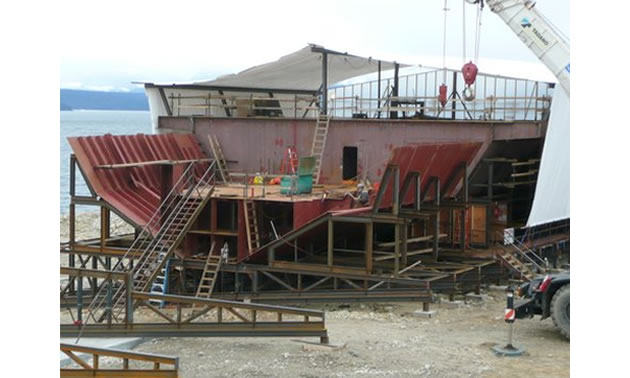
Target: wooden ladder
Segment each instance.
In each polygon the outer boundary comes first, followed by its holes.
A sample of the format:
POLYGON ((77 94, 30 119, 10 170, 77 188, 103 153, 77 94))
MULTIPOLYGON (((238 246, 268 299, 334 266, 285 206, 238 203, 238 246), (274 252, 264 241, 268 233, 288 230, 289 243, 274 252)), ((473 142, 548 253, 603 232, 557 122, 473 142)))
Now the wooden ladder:
POLYGON ((251 254, 261 246, 260 241, 258 225, 255 206, 255 202, 250 200, 244 199, 244 209, 245 221, 249 254, 251 254))
POLYGON ((217 163, 217 167, 219 171, 222 181, 226 184, 230 182, 230 178, 228 170, 226 161, 222 150, 217 138, 215 134, 209 134, 208 137, 209 142, 212 152, 217 163))
POLYGON ((212 253, 216 242, 212 242, 200 281, 195 296, 198 298, 210 298, 212 295, 218 273, 224 260, 228 256, 224 256, 227 249, 224 247, 221 252, 221 255, 213 255, 212 253))
POLYGON ((330 121, 327 115, 323 114, 319 114, 317 121, 313 141, 311 154, 315 159, 315 164, 313 174, 313 183, 318 185, 321 171, 321 163, 324 151, 327 138, 328 130, 330 121))

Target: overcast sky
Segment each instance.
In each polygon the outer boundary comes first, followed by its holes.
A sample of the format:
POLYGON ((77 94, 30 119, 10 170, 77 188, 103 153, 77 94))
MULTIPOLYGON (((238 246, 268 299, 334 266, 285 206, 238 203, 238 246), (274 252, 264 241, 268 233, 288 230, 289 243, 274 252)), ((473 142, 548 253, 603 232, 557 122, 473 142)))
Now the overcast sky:
MULTIPOLYGON (((332 49, 385 60, 395 60, 403 63, 433 65, 441 61, 443 36, 444 0, 336 1, 254 1, 150 1, 67 2, 62 13, 60 79, 62 88, 77 88, 111 90, 130 89, 132 81, 183 82, 210 79, 273 60, 313 43, 332 49)), ((536 63, 539 62, 498 17, 485 7, 482 18, 480 57, 536 63)), ((462 0, 449 0, 447 20, 447 54, 455 61, 462 59, 462 0)), ((569 35, 569 0, 538 0, 536 7, 565 34, 569 35)), ((474 50, 475 6, 466 5, 467 52, 470 58, 474 50)), ((490 64, 479 67, 482 72, 490 72, 490 64)))

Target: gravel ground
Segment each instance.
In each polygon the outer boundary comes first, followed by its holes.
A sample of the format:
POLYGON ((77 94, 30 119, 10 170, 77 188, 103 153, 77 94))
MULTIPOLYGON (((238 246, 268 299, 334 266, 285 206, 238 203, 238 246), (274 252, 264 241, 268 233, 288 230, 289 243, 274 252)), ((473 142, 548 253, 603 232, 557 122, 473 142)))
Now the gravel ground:
MULTIPOLYGON (((100 212, 83 212, 76 215, 76 224, 75 231, 77 240, 96 238, 100 237, 100 212)), ((124 234, 133 232, 133 228, 112 212, 110 218, 110 229, 111 235, 124 234)), ((69 216, 63 213, 60 217, 60 242, 66 242, 69 240, 69 216)))
POLYGON ((321 307, 327 311, 326 321, 331 343, 346 346, 338 350, 322 351, 304 350, 303 344, 284 338, 189 338, 152 339, 136 347, 137 351, 179 356, 181 376, 186 377, 327 377, 378 376, 401 377, 427 376, 444 377, 568 377, 570 370, 570 343, 557 332, 551 320, 530 319, 517 321, 514 331, 514 345, 525 348, 526 354, 521 357, 497 357, 490 349, 496 344, 506 344, 507 328, 502 319, 505 301, 503 292, 490 292, 483 302, 469 302, 456 309, 449 309, 445 306, 433 305, 431 310, 438 310, 433 319, 416 318, 412 313, 420 308, 418 304, 408 303, 385 305, 353 305, 349 308, 321 307))
MULTIPOLYGON (((504 292, 488 290, 481 301, 467 301, 457 308, 449 308, 446 303, 432 305, 431 310, 438 310, 433 318, 427 319, 413 316, 414 311, 421 309, 421 304, 415 303, 333 305, 310 305, 305 307, 322 309, 327 312, 326 321, 331 343, 346 346, 340 349, 321 351, 305 350, 304 345, 287 338, 184 338, 150 339, 134 349, 138 351, 176 356, 180 358, 180 376, 185 377, 354 377, 362 376, 418 377, 568 377, 570 373, 570 343, 561 336, 550 319, 539 322, 538 318, 516 321, 514 329, 514 345, 524 348, 527 352, 521 357, 498 357, 490 350, 494 344, 506 344, 507 327, 502 319, 505 303, 504 292)), ((79 214, 78 236, 83 237, 96 237, 98 228, 98 214, 79 214)), ((61 219, 61 240, 67 239, 67 220, 61 219)), ((113 364, 113 360, 105 359, 100 362, 103 367, 113 364)), ((143 311, 137 318, 157 316, 143 311)), ((61 318, 66 321, 67 314, 62 313, 61 318)))

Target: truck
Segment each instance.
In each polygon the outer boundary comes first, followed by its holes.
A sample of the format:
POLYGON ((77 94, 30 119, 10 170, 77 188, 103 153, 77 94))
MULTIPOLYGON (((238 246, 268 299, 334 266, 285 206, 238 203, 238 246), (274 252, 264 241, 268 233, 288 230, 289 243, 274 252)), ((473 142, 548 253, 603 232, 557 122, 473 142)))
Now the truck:
POLYGON ((531 318, 535 316, 541 316, 541 320, 551 317, 555 325, 563 336, 570 340, 570 272, 566 271, 540 276, 528 282, 521 284, 516 290, 516 300, 514 306, 516 319, 531 318))

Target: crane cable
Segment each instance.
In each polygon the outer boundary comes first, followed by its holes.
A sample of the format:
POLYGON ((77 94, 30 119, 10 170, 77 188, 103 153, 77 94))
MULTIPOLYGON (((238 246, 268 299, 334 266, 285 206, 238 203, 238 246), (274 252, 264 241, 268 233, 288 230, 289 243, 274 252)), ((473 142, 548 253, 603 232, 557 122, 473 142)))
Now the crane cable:
POLYGON ((474 63, 477 64, 478 62, 479 53, 480 49, 480 39, 482 23, 482 17, 483 3, 482 1, 477 9, 476 19, 475 42, 475 48, 474 63))
POLYGON ((447 83, 446 82, 447 69, 446 68, 446 46, 447 24, 447 14, 448 10, 447 5, 447 0, 444 0, 444 15, 443 36, 443 65, 442 63, 443 69, 443 84, 447 83))
POLYGON ((466 101, 473 101, 475 98, 475 89, 474 84, 476 75, 478 71, 476 65, 478 62, 480 47, 480 38, 482 21, 482 12, 484 4, 483 1, 475 0, 463 0, 462 5, 464 9, 463 12, 462 24, 463 32, 463 55, 464 63, 462 70, 466 84, 462 94, 466 101), (466 3, 473 4, 473 5, 478 4, 475 21, 474 44, 474 51, 473 53, 474 57, 469 63, 465 63, 467 58, 466 49, 466 15, 465 11, 466 3))
POLYGON ((466 0, 462 0, 462 6, 463 14, 462 18, 463 22, 463 28, 462 26, 463 34, 462 39, 463 43, 462 56, 463 54, 462 61, 463 59, 462 64, 466 63, 466 10, 466 0))

